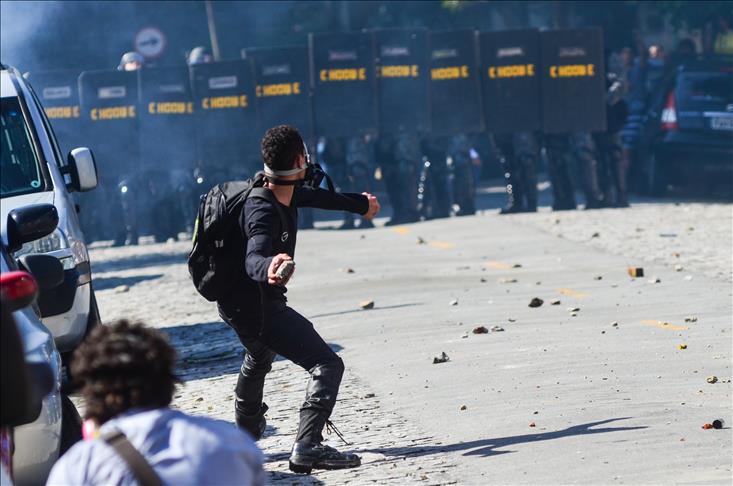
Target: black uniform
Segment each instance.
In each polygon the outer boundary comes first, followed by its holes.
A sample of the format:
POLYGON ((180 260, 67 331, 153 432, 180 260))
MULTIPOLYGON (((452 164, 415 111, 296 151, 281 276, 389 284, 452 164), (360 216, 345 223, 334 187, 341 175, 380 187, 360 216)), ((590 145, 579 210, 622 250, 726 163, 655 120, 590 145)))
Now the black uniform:
POLYGON ((280 214, 272 202, 256 198, 248 198, 243 209, 240 224, 242 236, 247 242, 245 264, 246 274, 233 284, 231 295, 219 301, 219 314, 237 333, 246 350, 236 389, 235 412, 244 416, 254 416, 261 410, 265 375, 270 371, 272 362, 278 353, 307 370, 311 376, 305 399, 300 411, 300 424, 296 442, 319 443, 322 439, 321 433, 334 407, 344 368, 343 362, 316 332, 312 323, 287 305, 286 287, 267 284, 267 272, 274 255, 285 253, 294 258, 297 233, 298 207, 310 207, 333 210, 340 210, 363 214, 368 211, 368 200, 364 195, 333 193, 322 189, 296 188, 291 206, 279 205, 286 219, 286 227, 282 228, 280 214))
POLYGON ((508 202, 506 207, 501 210, 502 214, 528 211, 533 212, 537 210, 537 184, 536 167, 538 156, 538 150, 535 137, 532 132, 518 132, 513 134, 509 133, 496 134, 494 137, 495 147, 504 171, 508 202))

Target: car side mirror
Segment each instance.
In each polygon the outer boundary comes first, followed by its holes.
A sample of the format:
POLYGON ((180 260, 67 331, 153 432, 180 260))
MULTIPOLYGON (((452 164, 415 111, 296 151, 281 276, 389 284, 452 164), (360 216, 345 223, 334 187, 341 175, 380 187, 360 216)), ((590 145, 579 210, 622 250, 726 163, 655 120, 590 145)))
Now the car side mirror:
POLYGON ((19 250, 24 243, 30 242, 41 238, 51 233, 56 229, 59 219, 58 213, 54 205, 48 204, 37 204, 16 208, 9 212, 7 222, 7 243, 8 251, 12 253, 19 250))
POLYGON ((89 191, 97 187, 98 183, 98 175, 96 162, 93 153, 89 148, 83 147, 79 147, 70 151, 67 160, 68 164, 66 172, 71 176, 71 189, 78 192, 84 192, 89 191))
POLYGON ((41 254, 26 254, 19 258, 20 265, 34 277, 41 291, 50 290, 60 285, 64 280, 64 269, 59 259, 51 255, 41 254))

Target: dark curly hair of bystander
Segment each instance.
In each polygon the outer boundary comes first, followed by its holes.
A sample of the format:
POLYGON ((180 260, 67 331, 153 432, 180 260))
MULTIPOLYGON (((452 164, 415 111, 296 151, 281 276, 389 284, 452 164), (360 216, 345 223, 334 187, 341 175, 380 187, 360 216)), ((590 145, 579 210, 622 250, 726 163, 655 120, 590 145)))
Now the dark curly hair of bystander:
POLYGON ((100 425, 127 410, 135 408, 158 408, 168 406, 172 400, 173 393, 179 380, 174 371, 176 352, 162 333, 141 323, 131 323, 125 319, 97 327, 83 342, 74 353, 71 365, 71 371, 75 384, 80 387, 86 406, 86 418, 93 419, 100 425))

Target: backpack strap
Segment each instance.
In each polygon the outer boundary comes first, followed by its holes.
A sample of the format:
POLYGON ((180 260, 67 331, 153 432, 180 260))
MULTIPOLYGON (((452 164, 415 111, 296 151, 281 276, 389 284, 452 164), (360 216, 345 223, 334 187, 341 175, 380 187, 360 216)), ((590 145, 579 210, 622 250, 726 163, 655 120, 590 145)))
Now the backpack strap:
POLYGON ((273 205, 277 211, 281 221, 281 227, 282 231, 288 231, 287 219, 285 214, 279 202, 271 190, 263 187, 254 187, 249 190, 248 197, 253 197, 269 201, 273 205))
POLYGON ((127 464, 138 483, 142 486, 164 486, 160 477, 140 452, 134 447, 123 433, 117 430, 103 434, 101 438, 117 452, 127 464))

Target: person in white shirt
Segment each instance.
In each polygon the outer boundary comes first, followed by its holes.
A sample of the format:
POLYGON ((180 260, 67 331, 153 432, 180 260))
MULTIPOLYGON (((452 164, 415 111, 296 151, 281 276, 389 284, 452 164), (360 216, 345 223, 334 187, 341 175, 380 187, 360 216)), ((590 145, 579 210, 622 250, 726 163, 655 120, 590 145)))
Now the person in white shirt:
POLYGON ((71 367, 73 381, 80 385, 86 407, 85 440, 76 444, 53 466, 47 485, 83 484, 88 485, 195 485, 220 484, 263 485, 265 481, 262 453, 248 435, 232 424, 204 417, 196 417, 168 408, 178 380, 174 373, 175 352, 161 333, 140 323, 132 324, 123 320, 94 330, 75 352, 71 367), (127 443, 126 451, 119 447, 120 442, 127 443))

